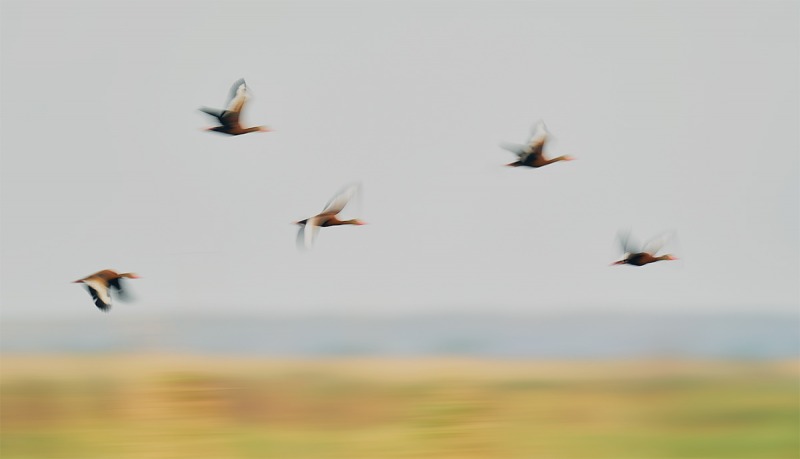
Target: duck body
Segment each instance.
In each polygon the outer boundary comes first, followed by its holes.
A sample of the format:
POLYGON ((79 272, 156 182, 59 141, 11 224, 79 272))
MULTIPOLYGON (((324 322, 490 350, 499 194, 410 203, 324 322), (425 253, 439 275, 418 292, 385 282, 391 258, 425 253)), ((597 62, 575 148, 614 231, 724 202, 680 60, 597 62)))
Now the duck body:
POLYGON ((538 168, 560 161, 569 161, 573 159, 571 156, 561 156, 550 159, 545 159, 541 153, 538 154, 532 153, 527 155, 523 159, 510 163, 506 164, 506 166, 515 167, 523 167, 538 168))
POLYGON ((295 223, 299 225, 308 225, 310 220, 313 226, 325 227, 347 225, 363 225, 365 223, 357 219, 343 220, 339 220, 335 215, 319 214, 318 215, 295 223))
POLYGON ((122 278, 128 278, 135 279, 140 277, 133 273, 118 273, 114 270, 102 270, 78 280, 73 283, 83 283, 93 299, 95 304, 101 311, 107 311, 111 308, 112 302, 110 290, 114 290, 120 299, 127 300, 127 294, 123 287, 122 278))
POLYGON ((619 232, 618 239, 624 253, 624 258, 611 264, 613 265, 621 265, 626 264, 639 267, 660 261, 674 260, 678 258, 671 254, 656 256, 662 247, 672 238, 674 232, 667 232, 653 238, 643 245, 637 242, 630 234, 630 232, 619 232))
POLYGON ((628 254, 624 259, 616 262, 613 264, 616 265, 627 264, 635 266, 642 266, 659 261, 668 260, 675 260, 676 258, 671 255, 665 255, 657 257, 649 253, 644 252, 628 254))
POLYGON ((262 126, 257 127, 243 128, 237 122, 231 122, 230 119, 225 119, 220 117, 220 122, 224 125, 215 127, 208 128, 209 131, 217 132, 228 135, 235 136, 253 132, 266 132, 270 130, 262 126))

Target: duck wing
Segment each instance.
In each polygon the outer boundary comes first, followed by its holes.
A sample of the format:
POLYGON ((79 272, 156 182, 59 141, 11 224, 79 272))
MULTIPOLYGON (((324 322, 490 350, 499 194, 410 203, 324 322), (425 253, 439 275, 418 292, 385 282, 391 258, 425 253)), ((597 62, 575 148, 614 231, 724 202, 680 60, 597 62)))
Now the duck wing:
POLYGON ((243 78, 234 83, 230 91, 226 112, 233 112, 237 113, 241 111, 246 101, 249 97, 246 84, 243 78))
POLYGON ((222 120, 223 115, 225 114, 225 110, 222 110, 205 107, 202 107, 198 109, 203 112, 212 116, 217 119, 221 122, 222 120))
POLYGON ((339 214, 349 202, 360 190, 360 184, 356 183, 355 184, 351 184, 345 187, 336 194, 326 205, 320 214, 339 214))
POLYGON ((533 163, 543 157, 543 152, 544 146, 548 138, 549 134, 544 123, 540 121, 532 127, 532 132, 526 148, 526 154, 520 157, 523 163, 533 163))
POLYGON ((88 291, 92 297, 96 306, 101 310, 108 311, 111 306, 111 298, 109 294, 108 288, 104 283, 97 279, 85 279, 84 283, 88 291))
POLYGON ((543 155, 543 150, 548 134, 546 127, 542 121, 538 121, 533 127, 531 131, 531 135, 526 145, 513 143, 501 142, 500 147, 514 153, 520 158, 520 162, 524 164, 530 164, 536 162, 537 159, 543 155))
POLYGON ((675 231, 665 231, 661 233, 648 240, 643 247, 643 251, 650 254, 654 256, 674 237, 675 231))
POLYGON ((109 280, 109 285, 115 292, 118 298, 123 301, 130 301, 131 297, 127 290, 122 288, 124 283, 121 278, 115 278, 109 280))
POLYGON ((301 225, 296 238, 296 244, 299 249, 308 249, 312 248, 320 227, 318 217, 314 217, 307 220, 305 224, 301 225))
POLYGON ((223 126, 230 129, 235 128, 239 125, 239 112, 232 112, 225 110, 212 109, 205 107, 201 107, 199 110, 204 112, 216 118, 219 123, 223 126))
POLYGON ((501 142, 500 147, 515 154, 521 158, 530 152, 529 146, 525 145, 513 143, 501 142))
POLYGON ((618 239, 625 254, 633 254, 642 252, 641 248, 641 244, 637 241, 631 236, 630 231, 618 231, 618 239))
POLYGON ((531 132, 531 136, 528 141, 528 145, 532 148, 543 145, 547 140, 549 133, 544 122, 540 120, 533 126, 531 132))

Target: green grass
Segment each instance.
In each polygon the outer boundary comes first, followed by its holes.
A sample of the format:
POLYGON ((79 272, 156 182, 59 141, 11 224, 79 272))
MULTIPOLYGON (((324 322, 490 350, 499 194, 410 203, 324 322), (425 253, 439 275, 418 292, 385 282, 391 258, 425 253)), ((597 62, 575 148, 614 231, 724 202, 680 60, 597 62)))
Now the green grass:
POLYGON ((4 358, 0 385, 1 457, 5 459, 40 458, 194 458, 585 458, 796 458, 800 452, 800 408, 797 363, 730 363, 588 362, 584 363, 380 361, 269 362, 254 359, 232 362, 222 358, 164 359, 139 356, 120 356, 101 358, 4 358))

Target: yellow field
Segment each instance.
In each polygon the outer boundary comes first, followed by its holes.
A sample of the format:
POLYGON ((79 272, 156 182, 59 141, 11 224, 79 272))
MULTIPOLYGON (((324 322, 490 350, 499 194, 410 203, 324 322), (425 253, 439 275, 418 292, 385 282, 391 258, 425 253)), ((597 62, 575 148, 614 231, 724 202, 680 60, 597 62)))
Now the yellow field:
POLYGON ((798 362, 747 363, 651 361, 603 362, 550 362, 435 359, 379 359, 295 360, 186 356, 110 355, 102 356, 3 356, 1 371, 2 458, 136 458, 467 458, 797 458, 800 453, 800 400, 798 362))

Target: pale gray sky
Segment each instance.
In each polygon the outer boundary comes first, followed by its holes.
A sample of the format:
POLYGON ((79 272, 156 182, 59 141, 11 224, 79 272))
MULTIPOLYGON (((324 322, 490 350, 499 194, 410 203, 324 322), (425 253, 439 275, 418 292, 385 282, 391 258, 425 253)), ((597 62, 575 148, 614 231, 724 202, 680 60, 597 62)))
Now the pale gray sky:
POLYGON ((426 311, 476 311, 539 312, 597 310, 788 311, 798 307, 800 100, 800 4, 795 1, 440 2, 30 1, 2 1, 2 294, 3 316, 69 316, 98 314, 85 290, 69 282, 103 268, 137 272, 144 278, 130 283, 138 302, 116 305, 112 313, 131 316, 199 311, 281 314, 306 313, 391 314, 426 311), (297 252, 291 222, 318 213, 334 192, 353 180, 364 184, 359 216, 368 226, 322 229, 313 252, 297 252), (672 228, 680 235, 671 248, 682 260, 638 268, 607 266, 618 257, 615 233, 628 227, 641 239, 672 228), (248 124, 271 126, 275 132, 231 137, 201 131, 213 121, 197 107, 223 107, 230 84, 243 76, 254 94, 244 116, 248 124), (503 168, 514 156, 498 147, 499 141, 524 142, 537 119, 543 119, 556 139, 548 148, 551 155, 571 154, 579 160, 535 170, 503 168))

